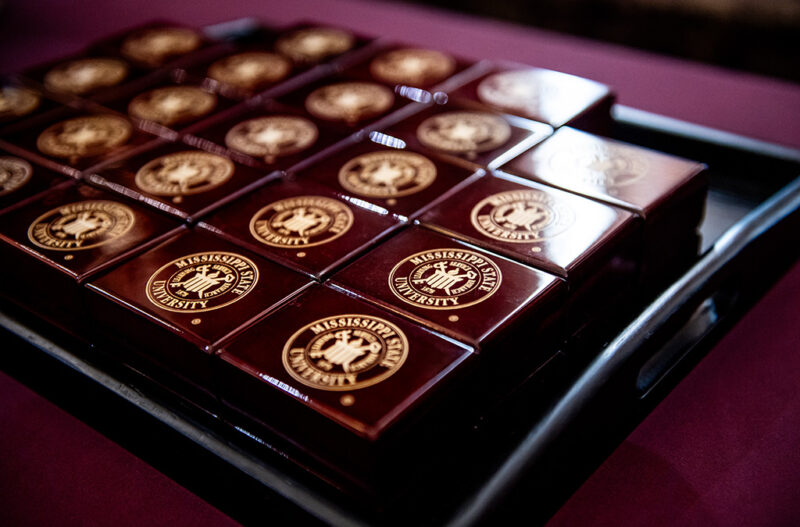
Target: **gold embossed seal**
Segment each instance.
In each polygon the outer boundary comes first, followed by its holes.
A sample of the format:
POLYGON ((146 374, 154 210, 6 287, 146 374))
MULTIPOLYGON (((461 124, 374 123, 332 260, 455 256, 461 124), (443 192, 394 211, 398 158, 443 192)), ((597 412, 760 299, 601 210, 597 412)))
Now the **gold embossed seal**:
POLYGON ((447 152, 472 156, 478 153, 492 150, 499 147, 508 141, 511 135, 510 125, 503 118, 490 113, 480 112, 455 111, 443 113, 430 117, 421 123, 417 130, 417 138, 424 146, 447 152))
POLYGON ((300 153, 312 146, 318 138, 318 130, 315 124, 307 119, 295 116, 270 116, 256 118, 241 122, 230 129, 225 136, 225 143, 231 149, 255 157, 263 157, 267 164, 275 163, 275 158, 300 153))
POLYGON ((498 289, 502 281, 502 273, 496 264, 489 258, 473 251, 455 248, 442 248, 419 252, 407 257, 398 263, 391 271, 388 280, 389 287, 396 297, 407 303, 427 309, 440 310, 460 309, 480 303, 492 296, 498 289))
POLYGON ((165 155, 150 161, 139 169, 135 177, 135 182, 138 187, 151 194, 161 196, 176 196, 175 200, 180 201, 181 196, 206 192, 222 185, 231 178, 235 170, 234 164, 227 158, 206 152, 196 151, 184 151, 165 155))
POLYGON ((259 210, 250 220, 250 231, 253 237, 260 242, 274 247, 287 248, 310 247, 327 243, 345 234, 353 224, 353 215, 348 206, 338 200, 322 196, 299 196, 276 201, 259 210))
POLYGON ((17 157, 5 156, 0 158, 0 197, 10 194, 25 185, 31 178, 33 171, 32 166, 26 161, 17 157))
POLYGON ((122 60, 110 58, 87 58, 70 61, 59 65, 46 73, 43 80, 46 88, 54 92, 64 93, 76 95, 83 95, 99 89, 118 85, 127 77, 129 69, 127 64, 122 60))
POLYGON ((69 159, 73 162, 83 158, 105 154, 127 142, 132 133, 132 127, 126 119, 113 115, 108 114, 78 117, 60 122, 49 127, 40 134, 37 139, 37 147, 43 154, 69 159))
POLYGON ((279 39, 275 45, 275 49, 280 53, 288 57, 298 64, 312 63, 320 61, 328 57, 342 53, 352 48, 356 41, 352 34, 339 29, 329 28, 307 28, 295 31, 279 39))
POLYGON ((91 249, 115 241, 127 233, 135 223, 134 211, 122 203, 106 200, 88 200, 60 206, 38 217, 28 228, 28 237, 31 242, 42 248, 59 251, 70 251, 91 249))
POLYGON ((219 60, 210 65, 207 73, 210 78, 246 91, 254 91, 260 87, 280 81, 290 73, 292 66, 290 61, 283 56, 273 53, 258 51, 253 51, 236 54, 219 60))
POLYGON ((143 30, 135 33, 126 38, 121 45, 121 52, 125 57, 152 67, 160 66, 170 58, 188 53, 198 48, 202 42, 200 36, 194 31, 186 28, 170 27, 162 27, 143 30))
POLYGON ((31 90, 15 86, 2 86, 0 89, 0 119, 10 119, 24 116, 32 112, 39 106, 41 99, 40 95, 36 92, 31 90))
POLYGON ((375 83, 365 82, 346 82, 329 85, 319 88, 310 93, 306 99, 305 106, 310 113, 316 117, 333 121, 342 121, 351 124, 377 116, 389 110, 394 102, 394 95, 392 91, 384 86, 375 83))
POLYGON ((412 152, 398 151, 380 151, 360 155, 350 160, 341 167, 338 175, 339 181, 343 188, 355 194, 368 197, 393 198, 414 194, 430 186, 436 178, 437 172, 436 167, 428 158, 412 152))
POLYGON ((374 78, 383 82, 394 84, 402 84, 420 87, 427 86, 440 81, 450 76, 455 70, 456 65, 454 60, 449 56, 438 51, 423 49, 404 48, 389 51, 379 55, 370 62, 370 73, 374 78))
POLYGON ((138 95, 129 103, 128 112, 131 116, 168 126, 188 122, 206 115, 216 107, 217 101, 216 95, 197 87, 189 86, 170 86, 155 89, 138 95))
POLYGON ((382 318, 361 314, 344 314, 320 319, 301 328, 288 339, 284 347, 282 356, 285 369, 295 380, 309 387, 329 391, 348 391, 364 388, 382 382, 398 371, 408 357, 409 347, 407 337, 396 325, 382 318))
POLYGON ((631 148, 621 145, 604 144, 606 145, 583 145, 579 148, 571 148, 559 150, 553 153, 548 160, 548 164, 558 173, 558 177, 566 181, 574 181, 605 189, 614 189, 632 184, 644 177, 648 167, 648 162, 640 153, 631 148))
POLYGON ((496 73, 483 79, 476 89, 476 94, 481 101, 489 105, 512 112, 525 114, 538 112, 543 96, 542 90, 552 89, 542 84, 542 76, 537 70, 526 70, 524 71, 511 71, 496 73))
POLYGON ((574 214, 571 209, 545 192, 535 189, 526 189, 501 192, 487 197, 475 205, 471 212, 471 223, 478 232, 485 236, 499 241, 513 243, 534 243, 554 237, 568 229, 574 223, 574 214))
POLYGON ((191 254, 176 259, 166 264, 153 273, 146 286, 147 299, 159 308, 169 311, 181 313, 196 313, 210 311, 222 308, 240 300, 253 290, 259 279, 258 269, 254 262, 242 255, 228 252, 211 251, 191 254))

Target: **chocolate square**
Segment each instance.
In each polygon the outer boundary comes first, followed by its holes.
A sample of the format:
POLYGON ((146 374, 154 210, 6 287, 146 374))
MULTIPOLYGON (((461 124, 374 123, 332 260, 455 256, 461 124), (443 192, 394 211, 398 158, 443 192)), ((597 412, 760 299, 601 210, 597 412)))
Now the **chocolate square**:
POLYGON ((121 157, 149 146, 157 137, 139 130, 124 116, 98 108, 82 110, 67 108, 48 117, 47 121, 41 122, 37 120, 24 123, 3 137, 4 141, 2 147, 16 154, 74 177, 78 177, 81 172, 100 163, 121 157))
MULTIPOLYGON (((640 147, 608 139, 566 127, 557 131, 552 137, 504 165, 502 170, 536 181, 628 209, 646 218, 655 215, 664 205, 690 186, 696 186, 700 190, 704 189, 703 178, 698 176, 706 166, 702 164, 640 147)), ((691 218, 687 219, 688 223, 696 224, 700 219, 699 211, 691 211, 691 218)))
POLYGON ((351 133, 367 126, 373 125, 408 103, 406 99, 396 96, 392 89, 373 81, 360 80, 342 75, 333 75, 276 98, 279 102, 303 112, 308 118, 326 123, 342 131, 351 133))
POLYGON ((426 226, 565 278, 571 295, 569 306, 570 327, 575 331, 587 323, 600 319, 601 305, 606 308, 632 300, 638 275, 641 251, 641 226, 637 218, 629 212, 523 179, 499 173, 478 180, 423 215, 421 220, 426 226))
POLYGON ((172 389, 187 387, 191 394, 210 393, 212 387, 211 361, 208 356, 221 343, 237 334, 308 285, 310 280, 208 233, 190 231, 165 242, 90 283, 89 307, 97 332, 97 338, 108 353, 122 355, 125 359, 172 389))
POLYGON ((18 206, 33 197, 51 188, 71 180, 61 174, 29 162, 22 158, 13 155, 0 148, 0 210, 18 206))
POLYGON ((390 86, 397 93, 402 93, 402 86, 434 91, 447 80, 470 67, 472 63, 457 58, 443 52, 431 49, 426 49, 398 43, 384 46, 366 59, 345 69, 344 74, 355 79, 376 81, 390 86))
POLYGON ((236 102, 201 84, 190 82, 184 82, 180 70, 174 76, 170 75, 156 83, 152 83, 137 93, 115 98, 106 104, 113 110, 125 115, 141 129, 161 136, 174 141, 180 132, 195 123, 231 108, 236 102))
POLYGON ((67 98, 88 98, 95 101, 108 99, 136 89, 152 71, 138 66, 118 56, 111 56, 89 52, 83 52, 51 61, 25 70, 21 75, 46 91, 58 97, 67 98))
POLYGON ((238 46, 229 48, 222 54, 193 65, 185 70, 186 79, 190 82, 197 82, 231 99, 244 100, 289 80, 297 70, 291 60, 273 51, 267 46, 238 46))
POLYGON ((303 23, 280 29, 279 34, 272 44, 274 50, 293 61, 297 67, 304 68, 327 62, 336 62, 357 56, 367 48, 371 42, 373 38, 353 33, 345 29, 318 25, 310 23, 303 23))
POLYGON ((349 132, 344 132, 323 122, 309 119, 305 113, 279 104, 273 101, 267 101, 256 105, 242 104, 224 115, 193 128, 183 139, 184 143, 213 152, 220 152, 240 163, 267 171, 297 169, 310 163, 335 149, 337 144, 349 137, 349 132))
POLYGON ((0 137, 6 136, 15 129, 28 123, 35 123, 56 115, 59 111, 64 112, 61 100, 52 98, 44 93, 38 88, 12 79, 0 78, 0 137))
POLYGON ((415 218, 444 195, 453 193, 476 177, 480 177, 481 171, 475 172, 395 145, 382 134, 372 132, 371 137, 375 140, 365 140, 346 148, 332 157, 328 157, 296 173, 299 181, 313 180, 354 198, 372 203, 401 219, 415 218))
POLYGON ((550 338, 546 337, 560 317, 565 287, 563 281, 551 275, 484 251, 421 227, 411 227, 371 251, 332 277, 331 284, 364 296, 384 307, 474 346, 502 356, 503 360, 510 360, 521 346, 497 346, 496 338, 502 333, 506 344, 514 340, 513 335, 538 342, 539 346, 532 350, 525 348, 524 353, 538 353, 540 363, 556 350, 540 347, 550 338))
POLYGON ((287 178, 271 182, 258 190, 244 196, 200 223, 198 228, 211 230, 259 254, 318 279, 322 278, 382 239, 402 224, 387 213, 365 203, 350 199, 317 184, 287 178))
POLYGON ((168 143, 130 158, 104 164, 93 173, 86 176, 91 183, 106 187, 191 222, 219 207, 243 193, 262 184, 267 176, 266 172, 238 164, 221 155, 193 149, 181 143, 168 143))
POLYGON ((210 39, 197 29, 167 21, 157 21, 113 35, 94 43, 90 48, 91 53, 113 56, 119 56, 141 68, 148 69, 154 69, 164 66, 184 62, 188 59, 199 54, 205 49, 217 43, 210 39))
POLYGON ((610 110, 615 98, 610 88, 597 82, 560 72, 521 65, 506 65, 498 64, 486 74, 451 93, 451 99, 465 105, 477 108, 490 108, 549 124, 553 129, 566 125, 602 133, 607 131, 610 121, 610 110))
POLYGON ((0 236, 5 270, 12 279, 3 281, 3 294, 13 300, 64 327, 69 331, 87 339, 87 319, 82 304, 82 291, 79 285, 98 273, 130 257, 178 229, 180 225, 166 217, 114 195, 88 186, 69 184, 54 188, 22 206, 5 212, 0 221, 0 236))
POLYGON ((643 268, 645 285, 656 287, 681 272, 697 257, 696 229, 702 218, 708 182, 702 164, 567 128, 562 128, 546 141, 506 164, 502 169, 521 176, 630 210, 644 219, 645 253, 643 268))
POLYGON ((438 336, 418 326, 364 302, 322 286, 315 286, 226 345, 219 356, 226 365, 217 369, 222 402, 231 410, 273 430, 328 461, 342 465, 351 474, 361 471, 382 472, 385 468, 380 459, 379 449, 388 447, 396 459, 419 449, 427 427, 415 425, 415 420, 434 411, 438 402, 455 388, 455 380, 461 377, 472 356, 469 348, 438 336), (400 432, 411 427, 416 433, 400 432))
POLYGON ((399 139, 412 149, 430 154, 471 169, 480 168, 496 168, 519 153, 548 137, 552 131, 550 126, 517 117, 492 111, 474 110, 452 104, 431 106, 382 131, 386 134, 399 139))
POLYGON ((253 29, 245 29, 242 34, 234 35, 229 46, 221 53, 185 68, 186 78, 195 80, 230 98, 245 99, 266 91, 269 94, 282 92, 280 87, 286 84, 295 84, 299 77, 313 79, 325 74, 323 67, 311 72, 307 70, 315 68, 313 63, 298 63, 275 49, 275 43, 281 35, 277 30, 261 26, 253 29))

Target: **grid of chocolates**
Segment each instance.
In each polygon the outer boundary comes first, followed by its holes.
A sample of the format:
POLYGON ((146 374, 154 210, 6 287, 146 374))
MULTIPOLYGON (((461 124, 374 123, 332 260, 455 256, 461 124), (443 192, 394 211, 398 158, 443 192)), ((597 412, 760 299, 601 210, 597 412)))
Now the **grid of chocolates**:
POLYGON ((371 40, 340 29, 303 25, 281 30, 261 27, 220 42, 190 28, 158 23, 107 38, 78 55, 36 67, 3 82, 0 102, 0 250, 13 279, 3 281, 3 296, 94 345, 111 360, 125 363, 220 418, 280 435, 317 463, 371 488, 391 463, 399 470, 411 458, 446 450, 453 434, 441 433, 474 408, 499 400, 532 375, 555 375, 547 366, 557 354, 589 355, 600 337, 695 259, 706 188, 703 165, 597 136, 609 127, 612 91, 592 81, 529 67, 470 62, 436 51, 371 40))

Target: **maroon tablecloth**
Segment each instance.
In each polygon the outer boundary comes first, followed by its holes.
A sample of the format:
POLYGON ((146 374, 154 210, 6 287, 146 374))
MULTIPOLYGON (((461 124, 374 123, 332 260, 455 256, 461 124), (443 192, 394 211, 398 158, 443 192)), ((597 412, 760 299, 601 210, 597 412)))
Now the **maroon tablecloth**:
MULTIPOLYGON (((800 264, 776 286, 625 441, 550 522, 554 525, 661 525, 684 524, 721 525, 789 525, 800 520, 800 356, 800 264)), ((765 140, 800 148, 800 87, 789 83, 666 58, 541 31, 384 2, 301 0, 290 2, 239 0, 215 3, 181 0, 166 2, 110 2, 92 0, 81 2, 32 1, 9 3, 0 18, 0 71, 9 72, 77 50, 93 38, 159 17, 201 25, 252 15, 279 24, 311 19, 453 52, 469 58, 503 58, 580 75, 615 86, 622 104, 765 140)), ((109 440, 5 375, 0 375, 0 519, 10 525, 141 525, 222 525, 233 522, 211 506, 109 440)))

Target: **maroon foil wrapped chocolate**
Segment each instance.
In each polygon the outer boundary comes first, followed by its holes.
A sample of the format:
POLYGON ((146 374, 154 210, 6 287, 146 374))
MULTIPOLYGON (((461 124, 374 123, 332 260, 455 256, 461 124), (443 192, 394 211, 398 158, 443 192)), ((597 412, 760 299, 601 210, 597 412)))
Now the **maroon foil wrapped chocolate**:
POLYGON ((471 357, 470 348, 438 336, 423 328, 367 303, 323 286, 315 286, 226 345, 219 356, 225 366, 217 369, 221 399, 228 410, 283 435, 315 456, 340 467, 349 474, 371 473, 373 477, 389 477, 387 462, 397 464, 411 452, 420 451, 428 434, 418 421, 433 412, 439 402, 456 390, 471 357))
POLYGON ((21 76, 39 88, 59 98, 68 99, 88 99, 94 101, 101 101, 119 97, 151 82, 152 71, 146 68, 142 68, 120 56, 97 53, 88 51, 35 66, 24 71, 21 76))
POLYGON ((93 321, 84 308, 81 284, 107 268, 127 259, 180 229, 177 222, 137 204, 100 190, 83 185, 68 184, 54 188, 19 207, 8 211, 0 216, 0 236, 4 265, 7 272, 19 278, 3 281, 3 295, 81 337, 88 339, 93 321))
POLYGON ((199 229, 207 229, 264 256, 320 280, 371 246, 376 244, 402 224, 386 212, 364 202, 354 201, 312 182, 288 179, 281 179, 270 183, 214 214, 198 225, 199 229))
POLYGON ((154 22, 113 35, 96 43, 88 49, 91 53, 113 56, 119 56, 141 68, 148 69, 155 69, 166 65, 185 61, 205 49, 216 44, 199 30, 169 22, 154 22))
POLYGON ((148 147, 150 143, 156 140, 155 136, 139 130, 124 116, 98 108, 83 110, 67 108, 49 115, 47 121, 33 120, 14 127, 8 134, 3 136, 2 148, 74 177, 78 177, 80 173, 94 166, 148 147))
POLYGON ((488 349, 502 360, 510 360, 518 353, 539 353, 542 362, 556 350, 545 345, 550 334, 559 326, 565 283, 556 277, 420 227, 411 227, 377 247, 332 277, 331 284, 364 296, 386 308, 482 350, 488 349), (523 334, 524 338, 540 343, 536 350, 518 346, 499 346, 494 340, 502 333, 506 343, 523 334))
POLYGON ((380 142, 387 138, 380 134, 372 134, 373 140, 365 140, 344 149, 307 168, 296 172, 298 181, 315 181, 346 195, 375 204, 401 219, 413 219, 445 196, 456 192, 475 178, 481 176, 483 172, 471 170, 404 148, 395 147, 392 141, 380 142))
POLYGON ((240 105, 224 115, 191 129, 183 139, 184 143, 213 152, 220 152, 240 163, 267 171, 278 170, 295 170, 325 155, 349 137, 349 133, 337 129, 322 121, 310 118, 303 112, 269 101, 255 105, 240 105))
POLYGON ((431 106, 396 124, 382 130, 386 135, 397 138, 411 149, 423 152, 472 169, 483 168, 496 168, 521 152, 549 136, 552 130, 549 126, 517 117, 492 111, 474 110, 452 104, 431 106))
POLYGON ((372 39, 364 36, 355 34, 347 29, 309 24, 299 24, 294 26, 281 29, 273 44, 273 49, 278 53, 292 60, 298 68, 308 67, 325 62, 334 62, 358 53, 368 46, 372 39))
POLYGON ((218 53, 183 69, 187 79, 199 82, 217 92, 236 99, 245 99, 278 86, 313 66, 313 64, 298 64, 275 49, 275 43, 280 34, 276 29, 261 26, 246 31, 218 53))
POLYGON ((609 87, 593 81, 564 73, 521 65, 500 65, 493 66, 488 73, 452 92, 450 99, 474 108, 490 108, 549 124, 553 129, 566 125, 602 133, 607 131, 610 121, 610 110, 615 98, 609 87))
POLYGON ((324 122, 340 130, 351 133, 377 122, 407 104, 408 101, 395 95, 392 89, 373 81, 366 81, 339 75, 324 78, 300 89, 278 97, 277 101, 294 109, 301 110, 308 118, 324 122))
POLYGON ((388 85, 400 94, 404 91, 401 87, 409 87, 434 91, 440 85, 472 65, 468 62, 459 59, 441 51, 400 44, 391 44, 378 49, 370 56, 344 70, 344 74, 355 79, 376 81, 388 85))
POLYGON ((194 221, 267 180, 268 174, 255 168, 240 165, 221 155, 190 148, 180 143, 167 143, 132 157, 105 164, 91 174, 87 175, 87 179, 97 185, 106 187, 169 213, 179 218, 194 221))
POLYGON ((116 97, 106 103, 109 108, 126 115, 138 128, 171 140, 177 139, 180 133, 191 125, 225 111, 236 103, 229 98, 217 93, 208 87, 182 79, 180 75, 173 75, 166 78, 162 77, 159 82, 150 82, 147 86, 139 88, 136 92, 116 97))
POLYGON ((16 207, 35 196, 56 186, 64 184, 71 180, 63 175, 30 162, 18 156, 14 156, 0 148, 0 211, 12 207, 16 207))
POLYGON ((24 127, 28 123, 33 123, 43 120, 47 120, 49 116, 65 111, 60 102, 43 93, 42 89, 10 79, 0 79, 0 137, 4 137, 16 128, 20 126, 24 127))
POLYGON ((309 284, 308 279, 208 233, 190 231, 167 241, 90 283, 88 299, 90 314, 96 325, 96 338, 103 343, 107 353, 119 356, 169 387, 177 383, 186 389, 188 398, 211 399, 212 377, 210 354, 221 343, 237 334, 309 284))
POLYGON ((702 164, 597 136, 569 128, 562 128, 546 141, 506 164, 503 170, 537 181, 630 210, 644 219, 644 242, 643 281, 647 288, 653 290, 679 274, 696 258, 698 249, 697 228, 703 216, 708 181, 702 164))

